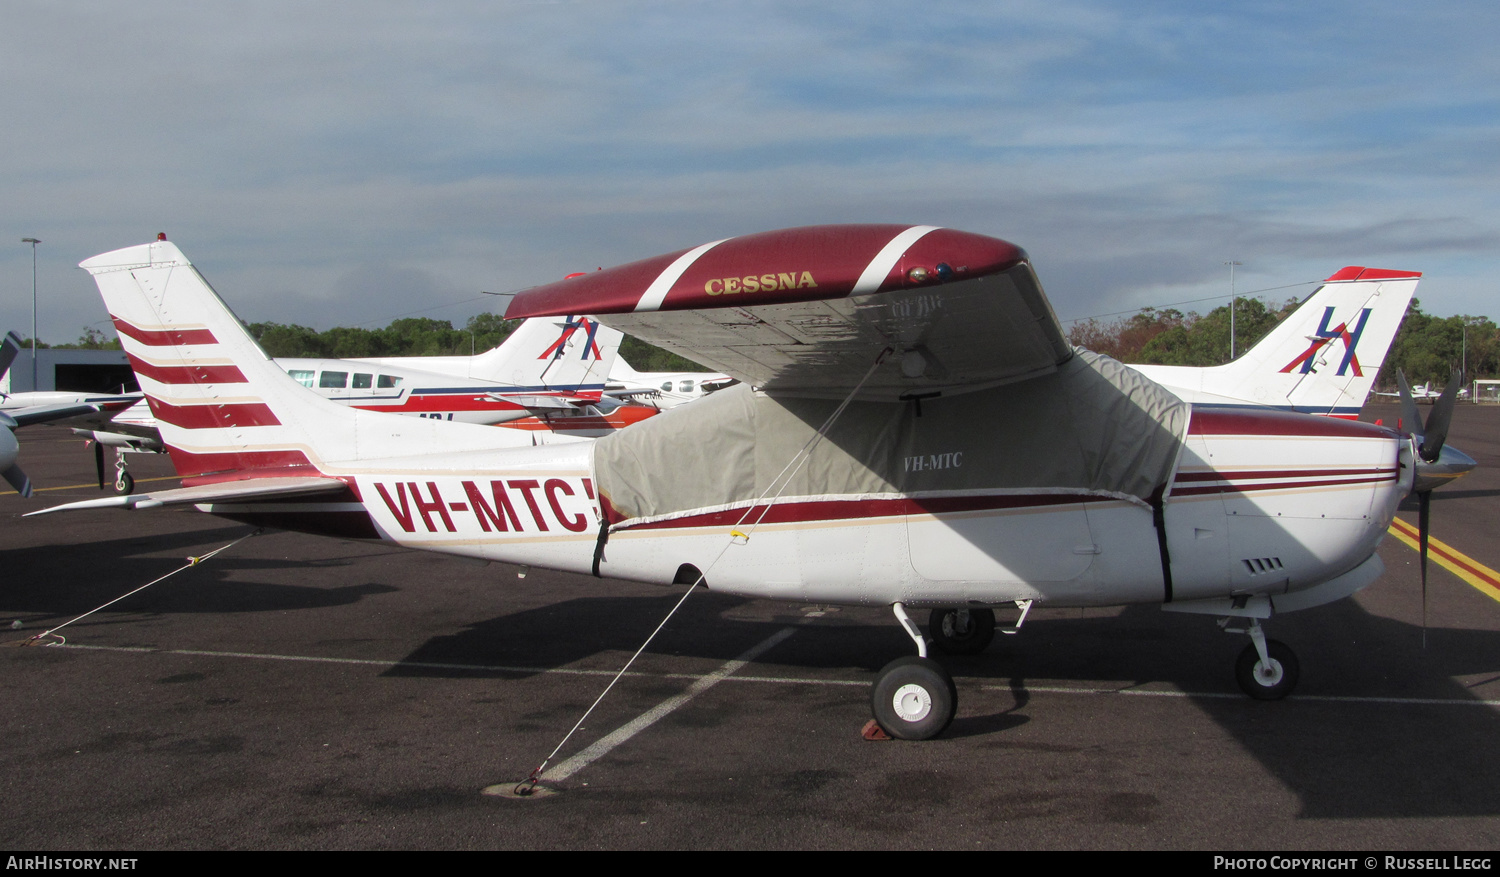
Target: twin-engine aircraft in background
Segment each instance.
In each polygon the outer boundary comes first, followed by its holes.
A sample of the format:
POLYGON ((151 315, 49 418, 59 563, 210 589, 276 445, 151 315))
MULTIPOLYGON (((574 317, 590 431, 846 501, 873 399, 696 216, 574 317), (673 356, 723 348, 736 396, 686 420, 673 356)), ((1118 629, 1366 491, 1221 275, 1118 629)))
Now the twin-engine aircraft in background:
POLYGON ((734 379, 724 374, 699 372, 636 372, 622 357, 615 362, 605 393, 615 399, 644 402, 662 410, 700 399, 710 393, 735 384, 734 379))
MULTIPOLYGON (((117 395, 63 391, 36 391, 11 394, 0 393, 0 475, 22 496, 31 497, 33 488, 29 478, 15 461, 20 449, 13 431, 19 427, 41 423, 78 422, 105 423, 112 416, 142 399, 141 393, 117 395)), ((0 343, 0 377, 8 372, 21 347, 21 340, 11 331, 0 343)))
MULTIPOLYGON (((656 414, 655 408, 619 405, 603 396, 610 369, 617 361, 622 334, 589 318, 570 316, 525 321, 499 347, 478 356, 399 357, 360 359, 277 358, 274 362, 299 384, 337 403, 368 410, 484 425, 501 425, 525 432, 547 432, 577 438, 594 438, 656 414)), ((135 485, 126 462, 126 453, 163 451, 156 409, 178 417, 173 407, 150 406, 144 400, 103 427, 73 430, 93 440, 101 489, 104 485, 103 446, 116 448, 116 490, 129 494, 135 485)), ((132 355, 131 362, 138 376, 156 367, 132 355)))
POLYGON ((800 228, 732 238, 529 290, 514 298, 507 316, 537 318, 584 312, 743 382, 595 441, 531 444, 531 437, 464 423, 404 418, 336 405, 309 392, 268 360, 186 257, 165 240, 104 254, 81 263, 94 276, 153 406, 162 411, 161 436, 182 478, 182 488, 73 503, 50 510, 190 504, 233 520, 661 585, 692 582, 750 598, 890 607, 916 648, 880 671, 871 692, 874 717, 891 736, 919 740, 941 733, 955 713, 957 692, 908 610, 930 609, 929 634, 944 651, 974 650, 994 632, 994 607, 1144 605, 1234 618, 1250 639, 1235 670, 1243 690, 1259 699, 1284 696, 1297 683, 1298 665, 1289 648, 1264 637, 1262 620, 1349 596, 1382 574, 1375 549, 1418 470, 1414 439, 1377 425, 1259 408, 1199 407, 1122 364, 1069 346, 1023 250, 1003 240, 931 226, 854 225, 800 228))

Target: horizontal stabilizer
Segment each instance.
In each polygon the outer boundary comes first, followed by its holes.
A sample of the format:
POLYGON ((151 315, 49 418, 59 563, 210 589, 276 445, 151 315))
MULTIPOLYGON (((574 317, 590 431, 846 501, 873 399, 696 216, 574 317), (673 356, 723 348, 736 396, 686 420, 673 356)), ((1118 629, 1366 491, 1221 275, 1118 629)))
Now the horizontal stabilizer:
POLYGON ((246 501, 337 493, 348 489, 348 485, 340 479, 314 476, 249 479, 215 483, 135 495, 119 496, 70 503, 30 513, 26 517, 54 512, 104 508, 152 508, 168 505, 246 501))
POLYGON ((97 402, 34 406, 9 412, 18 426, 25 426, 56 421, 91 414, 96 414, 127 407, 136 400, 131 398, 112 405, 97 402))

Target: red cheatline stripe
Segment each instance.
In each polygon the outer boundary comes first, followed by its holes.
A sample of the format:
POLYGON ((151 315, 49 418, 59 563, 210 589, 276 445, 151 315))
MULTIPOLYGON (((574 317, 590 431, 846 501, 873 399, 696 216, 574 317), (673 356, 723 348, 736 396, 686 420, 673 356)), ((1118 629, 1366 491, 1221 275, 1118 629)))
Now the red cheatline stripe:
POLYGON ((188 329, 147 330, 137 327, 115 316, 113 320, 118 332, 148 346, 171 346, 193 344, 216 344, 217 340, 208 328, 188 329))
POLYGON ((1316 416, 1268 409, 1251 411, 1194 408, 1188 430, 1191 435, 1280 436, 1291 437, 1342 437, 1387 439, 1395 437, 1395 433, 1383 427, 1359 421, 1316 416))
POLYGON ((1384 483, 1397 480, 1394 474, 1386 477, 1351 479, 1335 479, 1304 481, 1292 481, 1250 484, 1229 484, 1182 488, 1173 487, 1172 496, 1181 496, 1204 495, 1216 493, 1243 493, 1273 490, 1286 490, 1328 486, 1348 486, 1372 483, 1384 483))
POLYGON ((265 403, 243 403, 176 406, 152 398, 151 407, 157 419, 185 429, 200 429, 234 427, 275 426, 281 423, 265 403))
POLYGON ((165 366, 152 364, 137 357, 127 355, 136 375, 149 378, 163 384, 176 385, 205 383, 226 384, 248 382, 242 373, 235 365, 199 365, 165 366))
POLYGON ((1340 468, 1314 469, 1261 470, 1181 472, 1175 478, 1175 482, 1224 481, 1250 479, 1289 478, 1335 476, 1380 475, 1395 475, 1398 471, 1396 467, 1377 467, 1373 468, 1347 469, 1340 468))

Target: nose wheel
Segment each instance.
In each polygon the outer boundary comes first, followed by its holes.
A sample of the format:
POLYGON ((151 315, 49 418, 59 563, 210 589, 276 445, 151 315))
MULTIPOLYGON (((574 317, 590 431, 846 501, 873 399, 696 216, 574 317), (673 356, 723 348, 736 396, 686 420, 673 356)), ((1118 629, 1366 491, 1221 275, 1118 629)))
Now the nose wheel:
POLYGON ((1239 654, 1235 669, 1237 682, 1245 693, 1254 699, 1270 701, 1284 698, 1294 689, 1300 679, 1300 667, 1294 652, 1282 642, 1266 639, 1258 623, 1253 622, 1247 632, 1253 641, 1239 654))

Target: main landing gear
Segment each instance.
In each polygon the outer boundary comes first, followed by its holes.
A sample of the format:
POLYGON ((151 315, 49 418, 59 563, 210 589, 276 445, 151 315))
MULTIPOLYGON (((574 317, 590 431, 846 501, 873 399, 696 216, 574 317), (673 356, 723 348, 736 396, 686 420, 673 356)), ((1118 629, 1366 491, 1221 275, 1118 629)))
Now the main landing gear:
POLYGON ((1292 650, 1282 642, 1266 639, 1257 619, 1252 618, 1246 631, 1252 641, 1241 653, 1236 662, 1236 679, 1242 690, 1253 699, 1270 701, 1284 698, 1294 689, 1300 677, 1300 666, 1292 650))
MULTIPOLYGON (((892 605, 894 613, 904 629, 917 645, 918 655, 899 658, 886 665, 878 674, 872 690, 872 711, 877 724, 891 737, 907 740, 925 740, 936 736, 948 727, 956 712, 957 694, 952 678, 942 666, 927 656, 927 643, 920 630, 906 613, 903 605, 898 602, 892 605)), ((989 634, 993 635, 993 617, 989 634)))

